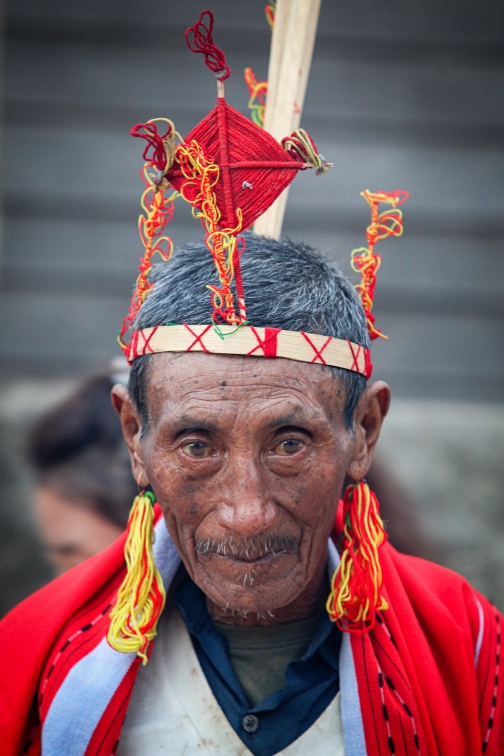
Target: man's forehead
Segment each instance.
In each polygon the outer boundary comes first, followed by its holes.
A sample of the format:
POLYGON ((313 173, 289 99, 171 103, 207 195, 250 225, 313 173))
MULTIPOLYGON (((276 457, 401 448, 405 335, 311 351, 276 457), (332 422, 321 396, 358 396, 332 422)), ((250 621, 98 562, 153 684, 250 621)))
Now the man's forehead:
POLYGON ((252 405, 255 411, 265 408, 274 414, 273 423, 280 417, 284 417, 287 424, 302 416, 318 411, 325 411, 329 403, 333 408, 344 401, 344 396, 333 375, 316 365, 302 365, 285 359, 263 360, 245 357, 193 354, 175 355, 161 354, 151 358, 148 382, 148 401, 151 409, 175 417, 188 419, 196 415, 210 418, 230 405, 252 405))
POLYGON ((202 385, 210 387, 215 384, 223 387, 255 385, 263 382, 274 387, 280 387, 301 385, 317 389, 320 385, 331 381, 335 377, 320 365, 302 363, 284 358, 264 359, 245 356, 195 353, 161 353, 150 357, 149 374, 149 383, 158 388, 163 385, 167 386, 173 382, 183 386, 191 381, 195 386, 202 385))

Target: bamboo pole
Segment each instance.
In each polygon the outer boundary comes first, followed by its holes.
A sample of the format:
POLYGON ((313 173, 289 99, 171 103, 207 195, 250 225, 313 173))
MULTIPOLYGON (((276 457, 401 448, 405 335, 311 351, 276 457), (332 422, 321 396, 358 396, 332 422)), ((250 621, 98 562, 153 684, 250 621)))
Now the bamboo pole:
MULTIPOLYGON (((321 0, 277 0, 268 75, 268 88, 264 127, 278 142, 299 127, 312 58, 321 0)), ((257 233, 276 238, 280 238, 288 194, 288 187, 273 204, 255 223, 254 229, 257 233)))

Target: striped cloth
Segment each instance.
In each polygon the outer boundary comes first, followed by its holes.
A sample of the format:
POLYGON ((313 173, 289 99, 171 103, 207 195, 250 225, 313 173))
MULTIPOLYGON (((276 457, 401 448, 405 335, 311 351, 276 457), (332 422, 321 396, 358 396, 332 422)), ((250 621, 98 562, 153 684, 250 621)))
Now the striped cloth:
MULTIPOLYGON (((400 756, 466 756, 479 753, 502 754, 503 694, 503 662, 501 658, 501 615, 461 577, 432 563, 398 554, 388 543, 379 550, 384 576, 384 594, 389 606, 370 633, 344 634, 340 658, 341 704, 346 756, 370 756, 392 754, 400 756)), ((3 755, 14 756, 20 753, 48 756, 109 756, 116 751, 139 664, 135 655, 118 653, 107 644, 108 613, 125 571, 122 538, 107 550, 43 588, 16 608, 0 624, 4 652, 0 666, 0 733, 3 755)), ((155 560, 168 589, 181 560, 180 559, 156 505, 155 560)), ((339 558, 331 540, 328 549, 330 570, 335 569, 339 558)))

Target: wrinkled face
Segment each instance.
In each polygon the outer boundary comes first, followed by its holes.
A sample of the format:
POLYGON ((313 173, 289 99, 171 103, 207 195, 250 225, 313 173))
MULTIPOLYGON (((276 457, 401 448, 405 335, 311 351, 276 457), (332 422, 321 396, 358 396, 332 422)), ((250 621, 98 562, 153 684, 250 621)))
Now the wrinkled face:
POLYGON ((215 605, 243 612, 270 612, 293 603, 312 585, 323 578, 327 557, 327 544, 346 473, 357 479, 366 473, 370 460, 366 438, 377 434, 383 413, 378 407, 376 421, 368 422, 377 432, 365 428, 365 410, 360 411, 356 432, 347 430, 343 421, 346 396, 332 373, 318 366, 281 359, 271 360, 197 354, 160 354, 150 360, 147 395, 150 423, 142 435, 138 416, 124 392, 118 405, 126 438, 132 454, 134 475, 141 486, 151 485, 163 511, 167 526, 190 575, 215 605))

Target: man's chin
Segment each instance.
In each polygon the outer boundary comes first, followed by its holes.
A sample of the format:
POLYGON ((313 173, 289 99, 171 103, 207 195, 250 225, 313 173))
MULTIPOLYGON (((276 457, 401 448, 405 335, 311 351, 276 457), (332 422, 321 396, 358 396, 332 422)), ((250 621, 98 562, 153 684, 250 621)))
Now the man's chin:
POLYGON ((197 572, 194 577, 199 586, 213 603, 229 612, 245 615, 249 613, 268 613, 293 601, 302 589, 300 578, 303 572, 297 553, 284 553, 252 560, 242 560, 214 555, 200 559, 197 572))

